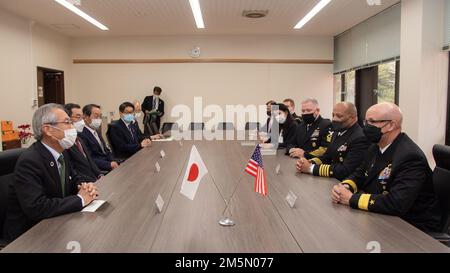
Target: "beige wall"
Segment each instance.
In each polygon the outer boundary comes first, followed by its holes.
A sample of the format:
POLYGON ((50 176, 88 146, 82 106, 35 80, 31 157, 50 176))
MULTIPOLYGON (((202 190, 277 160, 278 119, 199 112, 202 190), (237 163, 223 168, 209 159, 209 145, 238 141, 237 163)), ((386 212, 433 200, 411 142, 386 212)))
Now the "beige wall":
MULTIPOLYGON (((184 64, 74 64, 71 85, 72 94, 68 94, 68 100, 73 100, 82 104, 93 102, 102 104, 105 113, 113 111, 117 118, 118 105, 125 100, 143 100, 145 96, 151 94, 153 86, 157 85, 163 87, 163 98, 166 102, 166 121, 175 120, 169 116, 173 105, 184 104, 193 107, 193 96, 202 96, 204 104, 216 104, 222 107, 227 104, 263 104, 270 99, 281 101, 289 96, 298 102, 307 97, 316 97, 322 105, 324 116, 330 116, 333 102, 332 64, 188 64, 184 64)), ((258 36, 180 36, 182 37, 166 36, 149 38, 123 37, 119 38, 75 39, 72 44, 72 55, 74 59, 189 59, 188 50, 196 46, 200 46, 203 58, 242 58, 265 59, 333 59, 333 45, 332 38, 316 37, 258 36)))
POLYGON ((444 19, 444 0, 431 1, 427 0, 408 0, 402 2, 401 43, 400 106, 404 115, 404 130, 424 150, 431 165, 434 166, 434 161, 432 155, 432 148, 434 144, 444 144, 445 140, 446 113, 448 68, 448 52, 442 50, 444 19))
POLYGON ((31 123, 31 119, 35 108, 32 107, 33 100, 37 97, 36 84, 37 72, 36 67, 39 66, 57 69, 65 71, 66 79, 66 91, 70 92, 70 88, 67 84, 67 80, 70 76, 71 60, 69 39, 57 34, 52 31, 33 23, 28 20, 15 16, 0 10, 0 119, 14 121, 15 126, 25 123, 31 123))

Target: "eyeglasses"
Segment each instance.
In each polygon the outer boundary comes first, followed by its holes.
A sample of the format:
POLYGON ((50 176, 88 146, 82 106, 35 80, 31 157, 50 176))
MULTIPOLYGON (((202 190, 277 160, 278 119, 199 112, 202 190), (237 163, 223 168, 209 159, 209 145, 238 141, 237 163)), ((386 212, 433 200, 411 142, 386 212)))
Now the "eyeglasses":
POLYGON ((393 121, 391 120, 364 120, 363 123, 365 127, 367 124, 372 125, 376 123, 389 122, 393 121))
POLYGON ((73 125, 73 122, 69 119, 67 120, 54 122, 46 123, 44 124, 50 125, 54 125, 62 123, 68 125, 73 125))

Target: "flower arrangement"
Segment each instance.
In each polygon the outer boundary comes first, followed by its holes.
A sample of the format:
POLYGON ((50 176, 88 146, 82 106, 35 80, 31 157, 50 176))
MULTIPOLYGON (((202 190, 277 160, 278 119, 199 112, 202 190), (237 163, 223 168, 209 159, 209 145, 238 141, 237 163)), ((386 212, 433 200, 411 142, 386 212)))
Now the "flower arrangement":
POLYGON ((30 131, 31 126, 28 124, 24 124, 17 127, 20 129, 19 133, 19 137, 22 143, 23 144, 27 144, 29 140, 33 135, 30 131))

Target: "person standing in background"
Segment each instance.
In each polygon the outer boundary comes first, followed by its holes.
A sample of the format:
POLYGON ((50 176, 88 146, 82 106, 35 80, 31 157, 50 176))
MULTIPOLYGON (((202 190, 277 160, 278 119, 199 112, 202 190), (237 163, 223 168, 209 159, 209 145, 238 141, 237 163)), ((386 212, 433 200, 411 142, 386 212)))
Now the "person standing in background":
POLYGON ((145 97, 144 101, 142 104, 142 109, 145 114, 144 121, 144 135, 149 136, 154 135, 159 133, 160 127, 161 118, 163 117, 164 113, 164 101, 160 97, 162 90, 159 86, 155 86, 153 90, 153 96, 149 96, 145 97))
POLYGON ((300 124, 302 122, 302 118, 295 113, 295 103, 293 99, 288 98, 283 101, 284 105, 288 107, 289 111, 293 118, 296 122, 298 124, 300 124))

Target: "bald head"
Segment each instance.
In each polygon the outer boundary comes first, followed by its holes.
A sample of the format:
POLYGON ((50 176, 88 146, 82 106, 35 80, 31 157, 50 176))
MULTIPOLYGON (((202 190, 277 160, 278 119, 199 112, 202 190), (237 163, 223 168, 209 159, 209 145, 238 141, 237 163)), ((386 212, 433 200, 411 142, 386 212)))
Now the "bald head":
POLYGON ((340 102, 335 105, 335 108, 341 108, 345 114, 351 117, 356 117, 357 115, 357 111, 356 107, 353 103, 349 102, 340 102))
POLYGON ((366 120, 387 120, 391 121, 396 124, 395 125, 395 129, 401 129, 402 125, 403 117, 402 113, 399 107, 393 103, 384 102, 374 105, 367 110, 366 116, 366 120))

